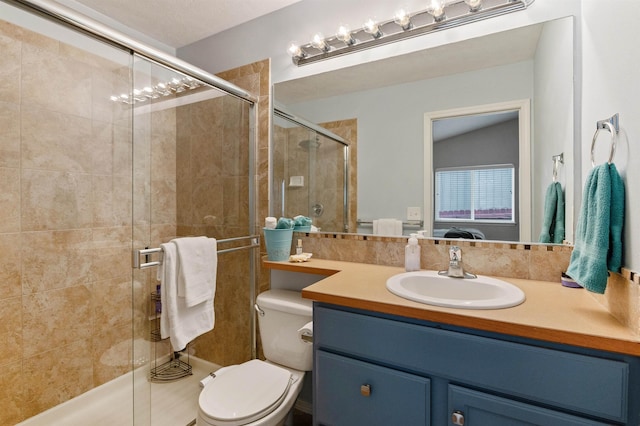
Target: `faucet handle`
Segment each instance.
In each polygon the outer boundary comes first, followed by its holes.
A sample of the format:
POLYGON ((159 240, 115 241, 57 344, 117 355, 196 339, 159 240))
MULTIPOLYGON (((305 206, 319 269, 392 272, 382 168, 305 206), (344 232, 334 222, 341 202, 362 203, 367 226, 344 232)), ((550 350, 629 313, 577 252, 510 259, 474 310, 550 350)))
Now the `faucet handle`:
POLYGON ((461 261, 462 255, 460 247, 456 246, 451 246, 449 251, 450 261, 455 262, 457 262, 461 261))

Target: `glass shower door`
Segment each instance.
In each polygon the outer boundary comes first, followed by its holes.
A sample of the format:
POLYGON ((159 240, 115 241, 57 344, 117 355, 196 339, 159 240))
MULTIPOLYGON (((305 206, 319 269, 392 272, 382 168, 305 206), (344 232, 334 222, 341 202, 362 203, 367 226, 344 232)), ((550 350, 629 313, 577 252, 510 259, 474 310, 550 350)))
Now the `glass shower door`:
MULTIPOLYGON (((199 390, 198 381, 219 367, 243 362, 253 358, 253 302, 255 295, 255 265, 258 254, 250 237, 254 220, 253 182, 254 170, 252 106, 247 102, 139 56, 135 56, 133 71, 133 89, 127 101, 133 104, 133 249, 155 248, 177 237, 204 236, 218 240, 218 251, 214 329, 197 337, 185 348, 173 348, 166 336, 161 334, 159 324, 163 301, 158 298, 158 266, 134 270, 133 279, 134 342, 143 342, 134 346, 134 359, 145 363, 145 367, 134 371, 134 398, 135 424, 170 425, 187 424, 195 419, 199 390), (173 380, 173 375, 179 376, 186 370, 185 378, 173 380)), ((140 261, 157 261, 162 254, 154 251, 147 260, 143 254, 140 261)))

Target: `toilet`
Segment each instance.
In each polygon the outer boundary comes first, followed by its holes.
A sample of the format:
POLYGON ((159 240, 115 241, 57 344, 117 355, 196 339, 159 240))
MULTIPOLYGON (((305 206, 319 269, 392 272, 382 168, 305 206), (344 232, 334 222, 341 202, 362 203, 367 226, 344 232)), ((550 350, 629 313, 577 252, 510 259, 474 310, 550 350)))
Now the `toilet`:
POLYGON ((306 370, 311 372, 313 345, 301 339, 299 330, 312 320, 312 301, 302 299, 300 292, 276 289, 272 289, 258 295, 256 303, 258 314, 260 333, 265 360, 251 360, 241 364, 221 368, 215 372, 215 378, 207 383, 199 395, 197 425, 236 426, 242 425, 259 426, 272 426, 283 425, 301 390, 306 370))

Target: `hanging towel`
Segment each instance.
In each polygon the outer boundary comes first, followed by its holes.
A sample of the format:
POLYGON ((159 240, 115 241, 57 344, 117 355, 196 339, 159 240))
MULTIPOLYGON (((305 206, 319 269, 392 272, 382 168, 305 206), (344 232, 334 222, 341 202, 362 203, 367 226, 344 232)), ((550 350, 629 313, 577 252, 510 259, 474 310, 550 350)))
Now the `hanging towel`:
POLYGON ((204 333, 213 329, 215 321, 215 317, 213 305, 214 296, 197 305, 191 307, 186 304, 185 298, 178 296, 178 260, 177 247, 174 241, 160 245, 163 251, 163 260, 159 268, 158 275, 161 282, 161 296, 163 305, 160 321, 162 338, 169 338, 174 351, 182 350, 191 340, 204 333))
POLYGON ((622 247, 621 237, 624 218, 624 185, 614 165, 605 163, 592 169, 585 184, 581 209, 576 229, 576 239, 567 274, 583 287, 592 292, 603 294, 606 288, 608 276, 608 269, 616 272, 620 271, 622 247))
POLYGON ((215 293, 217 265, 217 247, 216 240, 212 238, 202 237, 187 237, 171 240, 176 244, 178 259, 178 295, 185 298, 186 306, 194 306, 212 298, 212 294, 215 293))
POLYGON ((624 183, 614 164, 610 164, 611 190, 611 212, 610 235, 610 248, 608 258, 608 269, 614 272, 620 272, 622 264, 622 237, 624 220, 625 202, 625 192, 624 183))
POLYGON ((544 207, 543 224, 539 239, 540 243, 554 243, 559 244, 563 242, 565 235, 565 209, 564 196, 561 184, 558 182, 553 182, 547 189, 545 197, 544 207))
POLYGON ((402 221, 396 219, 388 218, 383 219, 373 220, 373 234, 377 235, 392 236, 401 236, 403 231, 402 221))

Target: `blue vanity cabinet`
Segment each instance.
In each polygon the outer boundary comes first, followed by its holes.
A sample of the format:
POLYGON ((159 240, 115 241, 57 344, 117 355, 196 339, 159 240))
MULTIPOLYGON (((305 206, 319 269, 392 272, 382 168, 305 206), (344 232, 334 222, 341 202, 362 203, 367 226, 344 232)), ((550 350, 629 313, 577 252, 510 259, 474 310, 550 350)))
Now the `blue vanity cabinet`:
POLYGON ((314 401, 316 408, 314 418, 315 424, 328 425, 430 425, 430 383, 429 379, 323 351, 318 351, 315 367, 318 371, 316 383, 317 397, 314 401))
POLYGON ((574 426, 594 426, 599 425, 604 426, 610 424, 591 420, 525 403, 519 402, 489 394, 468 389, 454 385, 449 385, 449 411, 451 415, 450 423, 454 425, 481 426, 485 425, 498 426, 529 426, 533 425, 574 426))
POLYGON ((314 424, 331 426, 350 425, 464 425, 468 426, 535 425, 553 426, 576 425, 640 425, 640 364, 638 358, 465 329, 316 302, 314 306, 314 424))

